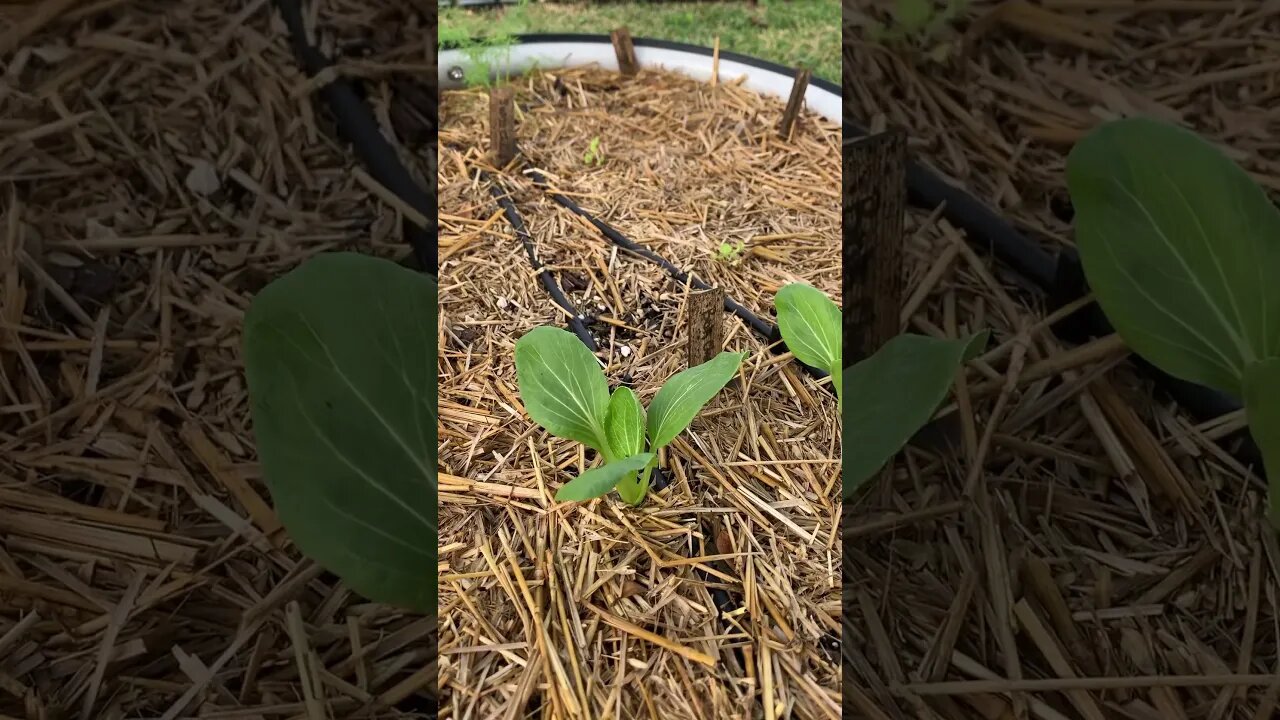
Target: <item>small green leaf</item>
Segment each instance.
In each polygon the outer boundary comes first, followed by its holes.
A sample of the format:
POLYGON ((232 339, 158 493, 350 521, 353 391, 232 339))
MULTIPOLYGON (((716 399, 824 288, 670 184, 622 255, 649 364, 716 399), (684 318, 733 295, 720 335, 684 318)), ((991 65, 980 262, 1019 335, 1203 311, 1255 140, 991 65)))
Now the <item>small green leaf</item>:
POLYGON ((930 419, 945 398, 959 368, 979 353, 986 344, 987 332, 962 340, 943 340, 917 335, 901 335, 892 339, 871 357, 844 370, 844 386, 851 391, 850 409, 843 411, 844 439, 842 457, 844 498, 849 498, 858 487, 882 468, 930 419))
POLYGON ((586 471, 560 488, 555 497, 556 501, 584 501, 605 495, 617 485, 623 478, 640 470, 655 456, 651 453, 642 453, 586 471))
POLYGON ((931 0, 897 0, 894 14, 899 23, 909 32, 913 33, 924 27, 936 11, 931 0))
POLYGON ((515 358, 520 396, 531 418, 542 427, 556 436, 582 443, 608 456, 609 452, 604 427, 609 401, 607 381, 594 355, 575 335, 562 329, 544 326, 533 329, 518 340, 515 347, 515 358))
POLYGON ((839 308, 826 294, 811 286, 803 283, 791 283, 780 289, 775 299, 779 330, 789 350, 804 364, 834 374, 841 369, 841 313, 839 308))
POLYGON ((244 354, 254 435, 264 474, 280 519, 300 551, 340 577, 352 590, 370 599, 431 614, 437 603, 437 422, 436 418, 437 296, 435 281, 388 261, 349 253, 321 254, 270 284, 255 297, 245 318, 244 354))
POLYGON ((1262 455, 1269 486, 1270 518, 1274 526, 1280 527, 1280 358, 1272 358, 1250 365, 1246 370, 1243 384, 1245 410, 1251 434, 1262 455))
POLYGON ((614 457, 624 458, 636 455, 644 451, 645 430, 644 409, 634 393, 627 387, 617 387, 610 400, 605 423, 606 433, 614 457))
POLYGON ((1103 124, 1071 151, 1067 166, 1068 183, 1076 215, 1076 239, 1085 273, 1102 309, 1122 338, 1140 356, 1171 375, 1240 397, 1243 370, 1254 362, 1280 354, 1280 213, 1259 185, 1215 147, 1190 131, 1150 119, 1129 119, 1103 124))
POLYGON ((746 353, 722 352, 714 358, 703 364, 676 374, 661 388, 650 403, 647 424, 650 448, 654 452, 666 445, 688 426, 703 406, 715 396, 732 378, 737 371, 746 353))

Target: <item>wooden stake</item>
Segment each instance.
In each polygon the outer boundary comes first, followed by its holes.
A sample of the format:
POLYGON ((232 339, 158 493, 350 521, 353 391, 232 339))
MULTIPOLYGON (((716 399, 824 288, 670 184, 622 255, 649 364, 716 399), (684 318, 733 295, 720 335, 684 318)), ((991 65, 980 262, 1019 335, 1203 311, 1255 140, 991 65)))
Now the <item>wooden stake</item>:
POLYGON ((500 168, 506 167, 513 159, 517 151, 516 142, 514 102, 514 93, 510 87, 496 87, 489 90, 490 110, 490 132, 491 146, 496 166, 500 168))
POLYGON ((811 75, 811 71, 802 68, 797 72, 788 102, 783 115, 779 130, 780 135, 786 140, 790 140, 800 112, 803 107, 803 103, 811 75))
POLYGON ((848 366, 872 354, 900 331, 903 277, 903 224, 906 195, 905 175, 906 161, 906 136, 901 130, 892 130, 858 140, 845 146, 843 160, 843 311, 844 364, 848 366))
POLYGON ((717 355, 722 348, 723 334, 724 291, 720 288, 712 288, 708 290, 689 294, 687 313, 688 343, 688 367, 694 367, 708 361, 717 355))
POLYGON ((617 59, 620 73, 625 76, 633 76, 637 74, 638 68, 633 42, 629 32, 625 26, 612 31, 610 35, 617 59))
POLYGON ((718 83, 719 66, 720 46, 720 40, 719 36, 716 36, 714 42, 713 51, 712 74, 710 82, 710 86, 714 88, 718 83))

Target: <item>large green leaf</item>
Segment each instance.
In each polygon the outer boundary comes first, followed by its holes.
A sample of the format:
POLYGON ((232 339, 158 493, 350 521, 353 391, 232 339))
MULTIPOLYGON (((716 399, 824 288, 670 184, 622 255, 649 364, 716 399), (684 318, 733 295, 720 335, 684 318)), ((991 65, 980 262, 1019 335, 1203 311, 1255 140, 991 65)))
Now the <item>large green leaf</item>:
POLYGON ((594 355, 574 334, 558 328, 540 327, 532 330, 519 339, 515 346, 515 358, 520 396, 531 418, 555 436, 580 442, 607 456, 612 455, 608 447, 604 425, 609 402, 607 381, 594 355))
POLYGON ((655 456, 651 453, 641 453, 586 471, 560 488, 555 497, 556 501, 584 501, 604 495, 614 488, 628 474, 634 474, 650 462, 655 456))
POLYGON ((1243 384, 1246 415, 1251 434, 1260 450, 1268 479, 1271 522, 1280 527, 1280 358, 1272 358, 1250 365, 1246 370, 1243 384))
POLYGON ((1152 120, 1132 119, 1104 124, 1079 143, 1068 158, 1068 180, 1076 215, 1076 238, 1086 276, 1108 318, 1132 350, 1171 375, 1240 396, 1243 371, 1252 363, 1280 353, 1280 216, 1262 189, 1216 148, 1189 131, 1152 120))
POLYGON ((858 487, 882 468, 929 420, 945 398, 961 365, 981 351, 988 338, 984 332, 967 339, 943 340, 917 335, 900 335, 891 340, 872 356, 844 370, 844 384, 851 394, 849 410, 843 410, 842 480, 844 497, 849 498, 858 487))
POLYGON ((779 330, 789 350, 804 364, 834 374, 842 367, 841 358, 842 339, 841 332, 841 313, 839 308, 826 294, 811 286, 803 283, 791 283, 780 289, 775 300, 779 330))
POLYGON ((647 425, 650 449, 655 452, 666 445, 688 426, 703 406, 715 396, 732 378, 739 368, 745 353, 722 352, 714 358, 705 363, 678 373, 668 380, 651 401, 648 412, 647 425))
POLYGON ((436 419, 437 297, 435 281, 387 261, 343 252, 318 256, 267 286, 254 299, 245 319, 244 352, 254 431, 260 459, 279 517, 298 548, 366 597, 423 612, 435 612, 437 597, 437 423, 436 419))

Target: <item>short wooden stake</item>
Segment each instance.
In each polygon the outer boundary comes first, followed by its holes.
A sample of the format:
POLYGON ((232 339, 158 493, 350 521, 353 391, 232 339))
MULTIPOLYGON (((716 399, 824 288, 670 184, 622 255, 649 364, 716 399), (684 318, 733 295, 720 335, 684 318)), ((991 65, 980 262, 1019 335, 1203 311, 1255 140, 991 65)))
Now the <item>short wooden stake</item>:
POLYGON ((708 361, 716 356, 722 349, 723 337, 724 291, 720 288, 712 288, 707 290, 691 293, 688 297, 687 313, 688 343, 688 366, 694 367, 708 361))
POLYGON ((848 366, 874 353, 885 343, 899 333, 903 280, 903 224, 906 196, 905 172, 906 160, 906 136, 901 130, 893 130, 860 139, 844 146, 843 161, 843 314, 844 364, 848 366))
POLYGON ((790 96, 781 121, 779 132, 784 139, 790 140, 803 106, 804 99, 811 76, 811 72, 807 69, 800 69, 796 74, 790 96))
POLYGON ((635 76, 638 71, 638 64, 632 39, 627 28, 622 27, 612 31, 610 35, 617 59, 620 73, 625 76, 635 76))
POLYGON ((497 87, 489 90, 490 112, 490 139, 495 165, 500 168, 506 167, 515 157, 517 150, 515 124, 514 93, 510 87, 497 87))

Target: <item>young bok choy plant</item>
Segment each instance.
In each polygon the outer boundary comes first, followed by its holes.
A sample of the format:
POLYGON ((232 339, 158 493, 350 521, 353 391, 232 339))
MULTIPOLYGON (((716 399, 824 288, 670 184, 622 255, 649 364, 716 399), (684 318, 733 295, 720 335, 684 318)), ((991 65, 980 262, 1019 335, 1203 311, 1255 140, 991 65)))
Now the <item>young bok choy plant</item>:
POLYGON ((841 409, 844 437, 842 450, 843 496, 849 499, 861 484, 876 474, 928 422, 944 400, 960 367, 979 353, 986 343, 987 332, 957 340, 941 340, 931 337, 907 334, 896 336, 870 357, 846 369, 842 365, 842 315, 835 303, 821 291, 805 283, 792 283, 782 287, 775 298, 779 330, 789 350, 805 365, 829 372, 841 409), (851 410, 843 410, 843 392, 851 392, 851 410))
POLYGON ((1262 188, 1218 149, 1191 131, 1151 119, 1135 118, 1104 123, 1081 140, 1068 156, 1067 181, 1075 210, 1076 241, 1087 280, 1112 327, 1135 353, 1170 375, 1226 393, 1243 401, 1250 431, 1260 449, 1269 478, 1271 522, 1280 526, 1280 213, 1262 188))
POLYGON ((437 612, 437 293, 435 280, 384 260, 351 253, 320 254, 270 284, 255 297, 245 318, 243 349, 257 450, 279 519, 300 551, 340 577, 358 595, 425 613, 437 612))
POLYGON ((560 501, 581 501, 599 497, 616 488, 623 501, 638 506, 647 494, 651 473, 657 464, 658 452, 693 422, 696 415, 735 375, 746 353, 723 352, 707 362, 673 375, 651 400, 647 413, 631 389, 619 386, 610 396, 605 376, 594 354, 571 332, 551 327, 538 327, 521 337, 514 348, 520 397, 532 420, 556 437, 579 442, 597 451, 604 459, 604 465, 587 470, 560 488, 555 497, 560 501))

